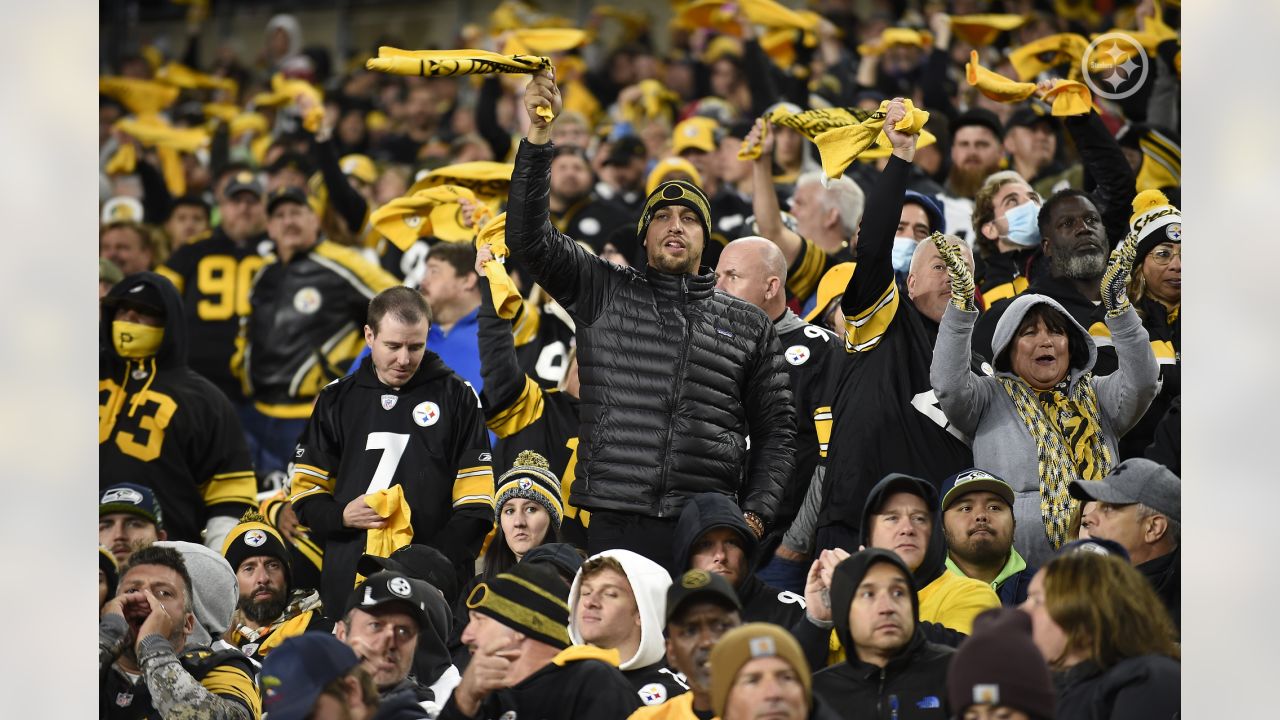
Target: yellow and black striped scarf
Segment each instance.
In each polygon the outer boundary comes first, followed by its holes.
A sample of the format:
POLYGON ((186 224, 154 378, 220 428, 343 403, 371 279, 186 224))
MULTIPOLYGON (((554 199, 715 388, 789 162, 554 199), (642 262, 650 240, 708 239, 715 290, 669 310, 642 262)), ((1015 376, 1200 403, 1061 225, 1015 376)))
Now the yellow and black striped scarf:
POLYGON ((1015 377, 999 377, 1000 382, 1012 400, 1019 415, 1037 444, 1038 473, 1040 480, 1040 505, 1047 538, 1055 551, 1068 540, 1069 525, 1077 502, 1070 497, 1066 486, 1074 479, 1101 480, 1111 469, 1114 459, 1102 435, 1097 398, 1092 385, 1092 373, 1087 373, 1072 389, 1066 380, 1051 390, 1038 393, 1032 390, 1025 381, 1015 377))

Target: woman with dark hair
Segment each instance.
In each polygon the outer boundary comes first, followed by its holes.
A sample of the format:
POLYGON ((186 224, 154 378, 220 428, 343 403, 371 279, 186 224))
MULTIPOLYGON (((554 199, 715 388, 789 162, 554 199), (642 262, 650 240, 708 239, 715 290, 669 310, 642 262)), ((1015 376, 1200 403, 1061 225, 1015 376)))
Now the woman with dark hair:
POLYGON ((1059 720, 1079 718, 1172 718, 1180 712, 1180 654, 1172 621, 1147 580, 1125 559, 1092 542, 1085 540, 1061 553, 1037 572, 1030 585, 1027 599, 1019 608, 1031 616, 1033 640, 1052 670, 1056 696, 1056 715, 1059 720))
POLYGON ((563 513, 563 504, 559 480, 550 470, 547 460, 534 451, 525 451, 516 456, 513 466, 496 480, 494 497, 495 527, 482 558, 483 570, 461 589, 453 609, 454 621, 448 647, 455 665, 462 671, 469 660, 469 652, 460 637, 470 620, 466 600, 474 588, 482 582, 489 582, 518 563, 533 548, 560 541, 559 534, 563 513))
POLYGON ((1039 294, 1024 294, 1014 299, 999 321, 993 339, 994 369, 986 365, 987 376, 970 371, 972 329, 979 315, 974 305, 974 280, 955 247, 934 235, 952 280, 952 300, 942 317, 931 367, 931 384, 947 421, 972 441, 975 465, 1006 479, 1015 490, 1015 545, 1031 565, 1041 565, 1070 538, 1071 523, 1078 506, 1066 489, 1073 479, 1101 480, 1119 460, 1118 441, 1144 414, 1157 392, 1159 369, 1141 321, 1126 297, 1125 288, 1134 258, 1135 243, 1132 237, 1117 248, 1102 281, 1102 295, 1111 336, 1119 359, 1119 370, 1105 377, 1094 377, 1091 371, 1097 356, 1095 341, 1055 300, 1039 294))

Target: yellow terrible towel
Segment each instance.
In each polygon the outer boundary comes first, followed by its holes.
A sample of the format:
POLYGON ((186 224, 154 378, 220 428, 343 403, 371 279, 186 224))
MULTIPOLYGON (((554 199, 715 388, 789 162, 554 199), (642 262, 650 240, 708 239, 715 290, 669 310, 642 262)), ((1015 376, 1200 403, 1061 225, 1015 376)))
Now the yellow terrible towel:
POLYGON ((976 87, 984 96, 1001 103, 1017 103, 1036 95, 1052 103, 1052 115, 1061 117, 1088 113, 1092 106, 1092 97, 1088 88, 1080 82, 1056 79, 1052 88, 1042 94, 1035 83, 1014 81, 984 67, 979 63, 977 51, 971 51, 970 60, 966 65, 966 79, 969 84, 976 87))
POLYGON ((178 98, 180 90, 176 87, 152 81, 125 77, 110 76, 99 78, 99 92, 120 101, 132 113, 140 116, 154 114, 168 107, 178 98))
POLYGON ((975 47, 983 47, 991 44, 1003 32, 1015 29, 1023 25, 1026 21, 1026 16, 1011 14, 972 14, 952 16, 950 22, 953 33, 975 47))
POLYGON ((442 185, 420 190, 402 197, 396 198, 374 211, 369 217, 374 228, 404 252, 420 237, 434 236, 450 242, 469 241, 476 235, 474 229, 465 227, 460 216, 460 201, 464 199, 476 202, 479 207, 487 211, 487 207, 479 203, 474 193, 467 188, 453 185, 442 185))
POLYGON ((1067 62, 1071 64, 1071 78, 1079 77, 1081 60, 1089 45, 1089 41, 1081 35, 1072 33, 1061 33, 1040 38, 1011 52, 1009 58, 1021 81, 1032 80, 1042 72, 1067 62))
MULTIPOLYGON (((409 51, 385 46, 379 48, 379 57, 368 59, 366 69, 402 75, 433 77, 446 77, 508 73, 517 74, 529 74, 539 72, 552 66, 549 57, 525 55, 505 55, 477 49, 409 51)), ((543 107, 538 109, 538 115, 549 121, 553 119, 551 108, 543 107)))
POLYGON ((176 87, 188 89, 216 89, 226 91, 233 95, 238 92, 238 84, 233 78, 218 77, 199 72, 191 68, 176 62, 171 61, 159 69, 156 73, 156 79, 160 81, 176 87))
MULTIPOLYGON (((890 100, 885 100, 877 110, 861 123, 830 129, 818 135, 812 140, 818 147, 824 172, 828 178, 834 179, 840 177, 851 162, 875 143, 883 128, 890 100)), ((915 108, 910 98, 904 101, 906 116, 894 126, 896 130, 910 134, 919 134, 929 117, 929 112, 915 108)))
POLYGON ((261 107, 276 107, 293 103, 304 97, 311 101, 310 106, 302 119, 303 126, 309 132, 317 132, 324 117, 323 96, 320 90, 304 80, 286 79, 282 74, 275 74, 271 80, 271 91, 259 94, 253 98, 252 104, 261 107))
POLYGON ((380 516, 386 519, 386 525, 379 529, 367 530, 366 554, 387 557, 396 550, 409 544, 413 537, 410 506, 404 497, 403 487, 398 485, 365 495, 366 503, 380 516))
POLYGON ((476 239, 476 247, 488 244, 494 256, 493 260, 487 261, 482 268, 490 284, 493 304, 498 317, 509 320, 514 318, 523 301, 522 297, 505 269, 504 261, 509 252, 505 242, 505 221, 506 213, 502 213, 489 221, 481 230, 476 239))

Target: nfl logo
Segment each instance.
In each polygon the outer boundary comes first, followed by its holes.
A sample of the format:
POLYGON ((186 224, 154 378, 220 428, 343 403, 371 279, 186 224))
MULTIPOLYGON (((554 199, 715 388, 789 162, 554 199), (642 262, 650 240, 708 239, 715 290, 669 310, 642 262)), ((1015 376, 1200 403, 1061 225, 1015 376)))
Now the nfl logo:
POLYGON ((398 396, 396 395, 385 394, 381 396, 381 404, 384 410, 390 410, 398 403, 398 396))
POLYGON ((120 692, 115 699, 117 706, 122 707, 127 707, 131 705, 133 698, 133 694, 126 692, 120 692))

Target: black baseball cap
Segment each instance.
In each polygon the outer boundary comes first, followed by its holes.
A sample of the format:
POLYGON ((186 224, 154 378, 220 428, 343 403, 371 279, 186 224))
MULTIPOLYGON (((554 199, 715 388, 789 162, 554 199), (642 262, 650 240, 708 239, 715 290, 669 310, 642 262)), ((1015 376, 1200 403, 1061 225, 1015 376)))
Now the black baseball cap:
POLYGON ((305 191, 300 188, 291 186, 288 186, 275 189, 269 197, 267 203, 267 211, 268 215, 272 214, 276 208, 285 203, 294 203, 309 207, 307 195, 305 191))
POLYGON ((246 169, 235 173, 227 183, 223 193, 224 197, 231 198, 242 192, 248 192, 254 195, 257 199, 261 200, 265 193, 263 186, 258 180, 255 173, 246 169))
POLYGON ((626 135, 614 141, 611 145, 610 150, 604 161, 603 165, 624 165, 635 159, 645 160, 647 156, 647 149, 642 140, 634 135, 626 135))
POLYGON ((1023 127, 1030 128, 1042 123, 1048 124, 1052 129, 1056 129, 1056 125, 1053 121, 1052 117, 1043 113, 1032 107, 1022 107, 1014 112, 1010 117, 1005 126, 1006 131, 1018 127, 1023 127))
MULTIPOLYGON (((117 284, 118 292, 115 288, 111 294, 100 302, 104 308, 111 310, 127 308, 162 319, 167 315, 165 302, 159 288, 154 284, 143 277, 143 273, 136 273, 125 277, 117 284)), ((154 274, 146 273, 154 278, 154 274)))
POLYGON ((672 617, 676 615, 682 606, 697 598, 705 597, 728 605, 741 612, 742 606, 737 594, 727 580, 719 574, 698 569, 689 569, 669 586, 666 597, 665 622, 669 623, 672 617))
POLYGON ((984 108, 974 107, 959 115, 951 124, 951 135, 952 139, 962 127, 975 126, 987 127, 998 139, 1003 139, 1004 127, 996 114, 984 108))
POLYGON ((388 557, 366 554, 361 556, 356 566, 357 572, 363 575, 370 576, 382 571, 398 572, 416 579, 426 581, 439 590, 451 605, 455 602, 459 590, 456 574, 451 562, 438 550, 430 546, 419 544, 410 544, 396 550, 388 557))
POLYGON ((346 608, 346 612, 356 609, 368 610, 392 603, 399 603, 409 611, 418 621, 421 629, 429 628, 431 624, 427 609, 426 589, 423 583, 413 581, 411 577, 404 573, 391 571, 383 571, 370 576, 353 590, 349 596, 346 608))

